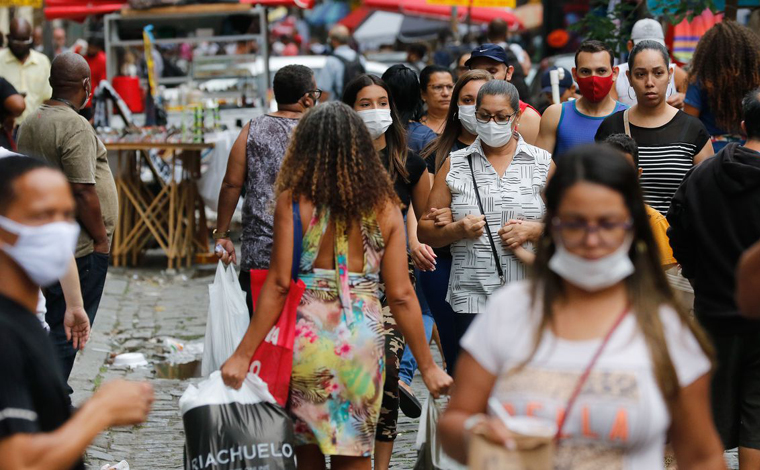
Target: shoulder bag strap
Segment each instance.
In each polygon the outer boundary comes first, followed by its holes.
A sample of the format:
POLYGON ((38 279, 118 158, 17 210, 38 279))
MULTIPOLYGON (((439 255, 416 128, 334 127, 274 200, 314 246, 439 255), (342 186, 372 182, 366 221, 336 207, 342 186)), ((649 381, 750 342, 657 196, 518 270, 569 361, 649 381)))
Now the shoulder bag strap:
POLYGON ((630 129, 629 116, 629 112, 630 108, 628 108, 624 110, 623 115, 624 131, 627 136, 632 138, 631 132, 630 129))
POLYGON ((575 403, 590 375, 592 370, 608 344, 611 338, 629 312, 630 306, 626 306, 604 338, 601 344, 597 350, 578 381, 569 399, 566 407, 558 426, 557 432, 555 436, 555 441, 559 441, 561 437, 564 426, 573 406, 575 403))
MULTIPOLYGON (((500 280, 501 285, 505 285, 506 281, 505 275, 503 270, 492 234, 486 217, 485 222, 485 230, 489 239, 493 257, 495 261, 500 280)), ((485 217, 485 213, 479 192, 479 191, 474 172, 472 160, 472 155, 467 155, 468 162, 472 178, 474 190, 480 212, 485 217)))
POLYGON ((298 201, 294 201, 292 206, 293 210, 293 224, 294 228, 293 249, 292 280, 297 281, 299 277, 300 263, 302 252, 303 231, 300 213, 300 206, 298 201))

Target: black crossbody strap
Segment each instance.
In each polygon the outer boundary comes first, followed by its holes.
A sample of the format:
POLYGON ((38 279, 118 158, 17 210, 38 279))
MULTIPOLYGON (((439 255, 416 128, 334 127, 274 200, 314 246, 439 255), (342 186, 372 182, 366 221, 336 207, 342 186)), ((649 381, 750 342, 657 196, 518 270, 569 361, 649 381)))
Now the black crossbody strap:
MULTIPOLYGON (((493 256, 500 279, 501 285, 505 285, 506 280, 497 251, 496 246, 486 217, 485 220, 485 230, 488 236, 493 256)), ((486 216, 480 195, 474 172, 472 160, 472 156, 468 154, 468 162, 472 178, 475 193, 479 209, 481 213, 485 218, 486 216)))

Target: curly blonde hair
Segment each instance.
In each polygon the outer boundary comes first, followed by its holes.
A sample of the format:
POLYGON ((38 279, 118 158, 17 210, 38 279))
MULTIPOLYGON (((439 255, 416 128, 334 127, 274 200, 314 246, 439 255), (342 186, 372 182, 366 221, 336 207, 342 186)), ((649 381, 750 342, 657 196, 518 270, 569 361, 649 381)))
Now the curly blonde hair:
POLYGON ((277 196, 290 190, 295 201, 303 196, 320 209, 328 208, 333 219, 347 222, 358 219, 372 211, 378 211, 389 201, 400 204, 388 174, 382 163, 367 129, 360 116, 348 106, 339 102, 332 102, 315 107, 306 113, 295 129, 278 176, 276 187, 277 196))

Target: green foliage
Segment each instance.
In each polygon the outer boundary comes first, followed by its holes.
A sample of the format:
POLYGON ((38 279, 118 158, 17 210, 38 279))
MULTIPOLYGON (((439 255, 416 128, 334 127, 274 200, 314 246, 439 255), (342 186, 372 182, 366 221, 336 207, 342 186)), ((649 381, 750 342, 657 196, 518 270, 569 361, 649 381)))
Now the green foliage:
MULTIPOLYGON (((629 39, 628 34, 619 34, 619 27, 624 31, 629 31, 632 24, 638 17, 637 10, 645 8, 646 0, 639 0, 639 2, 631 2, 624 0, 618 2, 612 10, 608 11, 609 0, 590 0, 590 8, 589 13, 576 23, 570 26, 570 30, 578 33, 585 39, 595 39, 605 43, 618 54, 624 53, 626 49, 626 44, 629 39)), ((677 24, 686 19, 691 20, 706 9, 716 12, 714 0, 685 0, 677 2, 668 1, 666 5, 662 7, 663 11, 662 19, 672 24, 677 24)))

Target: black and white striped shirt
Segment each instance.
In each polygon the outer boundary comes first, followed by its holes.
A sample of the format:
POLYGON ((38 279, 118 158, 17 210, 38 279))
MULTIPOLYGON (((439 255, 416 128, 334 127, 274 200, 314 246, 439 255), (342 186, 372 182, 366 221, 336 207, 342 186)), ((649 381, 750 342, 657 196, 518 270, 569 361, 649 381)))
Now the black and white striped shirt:
MULTIPOLYGON (((663 214, 667 213, 672 199, 686 174, 693 166, 695 157, 708 141, 710 137, 700 120, 683 112, 679 111, 667 124, 656 128, 646 128, 630 125, 631 135, 639 146, 639 167, 643 170, 640 182, 644 195, 645 202, 663 214)), ((604 120, 596 134, 596 141, 602 141, 611 134, 624 133, 623 112, 618 112, 604 120)))

